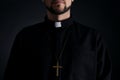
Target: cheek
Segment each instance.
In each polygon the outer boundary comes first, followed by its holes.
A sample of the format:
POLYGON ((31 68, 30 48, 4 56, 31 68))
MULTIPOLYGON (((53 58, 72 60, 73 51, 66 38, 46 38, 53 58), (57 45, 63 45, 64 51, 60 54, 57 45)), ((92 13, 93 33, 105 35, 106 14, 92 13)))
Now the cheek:
POLYGON ((49 7, 51 6, 50 1, 46 0, 44 0, 44 4, 49 7))

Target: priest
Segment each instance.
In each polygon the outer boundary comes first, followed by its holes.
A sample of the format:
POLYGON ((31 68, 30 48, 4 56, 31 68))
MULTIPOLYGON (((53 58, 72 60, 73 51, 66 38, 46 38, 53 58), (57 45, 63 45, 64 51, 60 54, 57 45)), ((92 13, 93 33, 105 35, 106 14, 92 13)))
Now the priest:
POLYGON ((100 34, 94 29, 85 26, 73 20, 70 10, 71 10, 71 6, 74 1, 75 0, 43 0, 43 2, 46 8, 47 12, 44 21, 40 23, 27 27, 21 30, 17 35, 14 42, 9 59, 7 65, 4 76, 4 80, 111 80, 111 61, 108 50, 100 34))

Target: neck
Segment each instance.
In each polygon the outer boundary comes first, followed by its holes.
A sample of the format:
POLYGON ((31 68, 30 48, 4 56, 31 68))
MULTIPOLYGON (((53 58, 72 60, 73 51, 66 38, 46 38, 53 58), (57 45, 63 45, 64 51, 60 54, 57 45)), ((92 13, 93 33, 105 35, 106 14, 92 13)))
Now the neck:
POLYGON ((70 18, 70 10, 66 12, 66 13, 58 15, 53 14, 48 11, 47 10, 48 19, 54 21, 62 21, 66 19, 70 18))

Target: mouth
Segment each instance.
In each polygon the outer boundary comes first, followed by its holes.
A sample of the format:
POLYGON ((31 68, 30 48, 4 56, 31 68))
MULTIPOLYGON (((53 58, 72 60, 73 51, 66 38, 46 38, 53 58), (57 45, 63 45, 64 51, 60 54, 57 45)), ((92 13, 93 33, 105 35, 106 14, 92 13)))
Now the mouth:
POLYGON ((53 4, 64 3, 64 1, 62 0, 56 0, 51 3, 53 4))

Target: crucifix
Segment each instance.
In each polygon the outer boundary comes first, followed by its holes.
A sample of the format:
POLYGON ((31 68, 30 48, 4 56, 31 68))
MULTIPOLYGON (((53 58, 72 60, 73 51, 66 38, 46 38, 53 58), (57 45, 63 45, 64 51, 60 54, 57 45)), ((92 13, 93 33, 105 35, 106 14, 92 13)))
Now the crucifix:
POLYGON ((58 60, 56 66, 53 66, 53 68, 56 68, 56 77, 59 77, 59 69, 62 68, 63 68, 63 67, 59 65, 59 61, 58 60))

